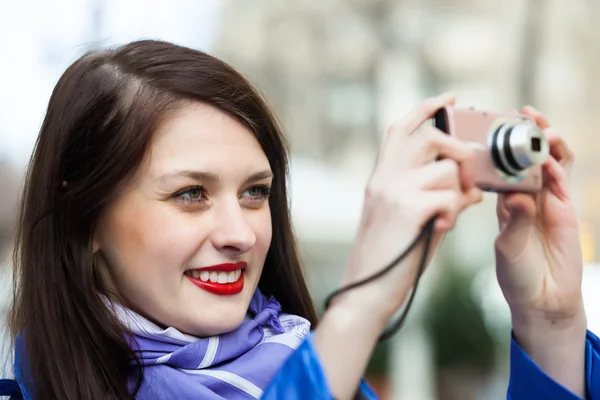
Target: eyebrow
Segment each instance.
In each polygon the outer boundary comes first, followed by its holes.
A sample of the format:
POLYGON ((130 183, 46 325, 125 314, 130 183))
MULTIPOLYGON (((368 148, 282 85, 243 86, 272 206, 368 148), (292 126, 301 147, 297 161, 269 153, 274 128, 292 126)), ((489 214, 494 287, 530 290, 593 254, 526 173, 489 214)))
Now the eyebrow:
MULTIPOLYGON (((163 182, 173 178, 177 178, 180 177, 192 179, 196 181, 206 182, 210 182, 212 183, 217 182, 220 180, 219 176, 209 172, 188 170, 180 170, 172 173, 166 174, 159 178, 163 182)), ((265 179, 272 178, 273 174, 271 170, 264 170, 252 174, 245 180, 244 185, 265 179)))

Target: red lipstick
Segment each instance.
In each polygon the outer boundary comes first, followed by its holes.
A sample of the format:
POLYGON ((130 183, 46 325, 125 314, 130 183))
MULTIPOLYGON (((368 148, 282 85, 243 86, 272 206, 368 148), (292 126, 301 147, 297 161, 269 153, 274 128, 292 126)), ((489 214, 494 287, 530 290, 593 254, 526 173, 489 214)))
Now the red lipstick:
POLYGON ((184 275, 194 284, 198 287, 213 294, 222 295, 232 295, 240 293, 243 289, 244 283, 244 278, 243 269, 245 269, 247 265, 244 261, 237 263, 228 263, 215 265, 208 267, 195 269, 190 271, 209 272, 228 272, 242 270, 239 277, 235 282, 221 283, 205 281, 187 274, 184 275))

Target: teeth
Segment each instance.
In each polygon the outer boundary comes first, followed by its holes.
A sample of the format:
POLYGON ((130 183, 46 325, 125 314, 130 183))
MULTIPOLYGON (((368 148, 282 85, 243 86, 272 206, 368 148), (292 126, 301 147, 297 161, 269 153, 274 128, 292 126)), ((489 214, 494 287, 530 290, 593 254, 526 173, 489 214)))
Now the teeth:
POLYGON ((205 271, 194 270, 186 273, 193 277, 202 281, 206 282, 210 281, 210 282, 223 284, 228 283, 234 283, 240 278, 242 271, 240 270, 233 271, 227 272, 205 271))
POLYGON ((201 271, 200 274, 200 279, 205 282, 207 282, 210 278, 210 272, 208 271, 201 271))
POLYGON ((230 271, 232 272, 228 272, 227 277, 227 281, 228 283, 232 283, 236 281, 237 279, 237 272, 239 271, 230 271))

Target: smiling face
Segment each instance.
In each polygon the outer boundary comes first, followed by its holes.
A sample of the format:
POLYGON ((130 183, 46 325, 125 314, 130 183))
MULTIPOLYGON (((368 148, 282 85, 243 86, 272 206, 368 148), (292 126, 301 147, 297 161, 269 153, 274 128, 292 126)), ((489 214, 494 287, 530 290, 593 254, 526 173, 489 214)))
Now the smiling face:
POLYGON ((133 183, 103 214, 95 233, 94 249, 98 251, 98 269, 106 289, 115 293, 125 305, 163 327, 174 327, 188 334, 206 336, 227 332, 241 325, 259 280, 270 244, 272 232, 268 196, 272 178, 269 161, 251 131, 231 117, 215 108, 201 103, 191 103, 171 114, 154 135, 146 162, 133 183))

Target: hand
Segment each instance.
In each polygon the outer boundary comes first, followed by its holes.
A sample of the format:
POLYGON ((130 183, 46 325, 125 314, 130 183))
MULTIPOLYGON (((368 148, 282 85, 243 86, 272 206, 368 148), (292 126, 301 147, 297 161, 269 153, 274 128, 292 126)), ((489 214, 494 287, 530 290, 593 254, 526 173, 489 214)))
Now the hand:
MULTIPOLYGON (((458 214, 467 207, 482 200, 481 191, 474 185, 474 152, 468 145, 425 123, 440 108, 452 104, 454 100, 453 95, 444 95, 426 100, 417 108, 390 128, 384 141, 375 169, 367 186, 362 218, 356 243, 342 285, 359 281, 381 270, 407 248, 429 219, 437 215, 431 249, 435 249, 443 234, 453 227, 458 214)), ((338 302, 348 301, 355 312, 366 311, 371 317, 386 321, 400 308, 415 281, 418 268, 423 249, 421 244, 412 251, 403 262, 383 277, 339 296, 338 302)))
MULTIPOLYGON (((356 242, 342 282, 343 287, 379 272, 407 248, 430 218, 439 215, 434 226, 434 237, 431 248, 434 249, 443 234, 453 227, 458 214, 464 209, 482 199, 481 191, 475 187, 473 174, 474 160, 473 150, 467 145, 424 123, 439 109, 453 103, 453 96, 445 95, 427 100, 411 113, 391 127, 383 144, 375 169, 367 186, 362 218, 356 242)), ((315 331, 314 342, 334 397, 340 399, 352 398, 379 336, 389 318, 400 308, 415 280, 423 249, 421 243, 400 264, 380 278, 346 292, 334 298, 315 331)))
POLYGON ((511 310, 515 339, 532 360, 553 379, 583 398, 585 391, 585 347, 586 321, 581 292, 582 270, 582 258, 577 217, 569 187, 569 178, 573 162, 573 153, 562 138, 551 128, 545 116, 531 107, 525 107, 521 112, 532 117, 543 131, 550 143, 550 157, 543 166, 543 189, 537 194, 512 193, 498 197, 497 210, 500 227, 500 233, 495 244, 498 281, 511 310))
POLYGON ((574 159, 572 151, 561 137, 550 126, 545 116, 531 107, 525 107, 521 112, 532 117, 545 134, 550 144, 550 157, 543 166, 543 187, 540 193, 534 194, 514 193, 498 196, 497 210, 500 228, 500 234, 496 240, 497 276, 505 297, 513 313, 524 318, 544 318, 550 321, 568 320, 578 316, 582 310, 581 282, 582 278, 582 258, 577 217, 569 187, 569 177, 574 159))

